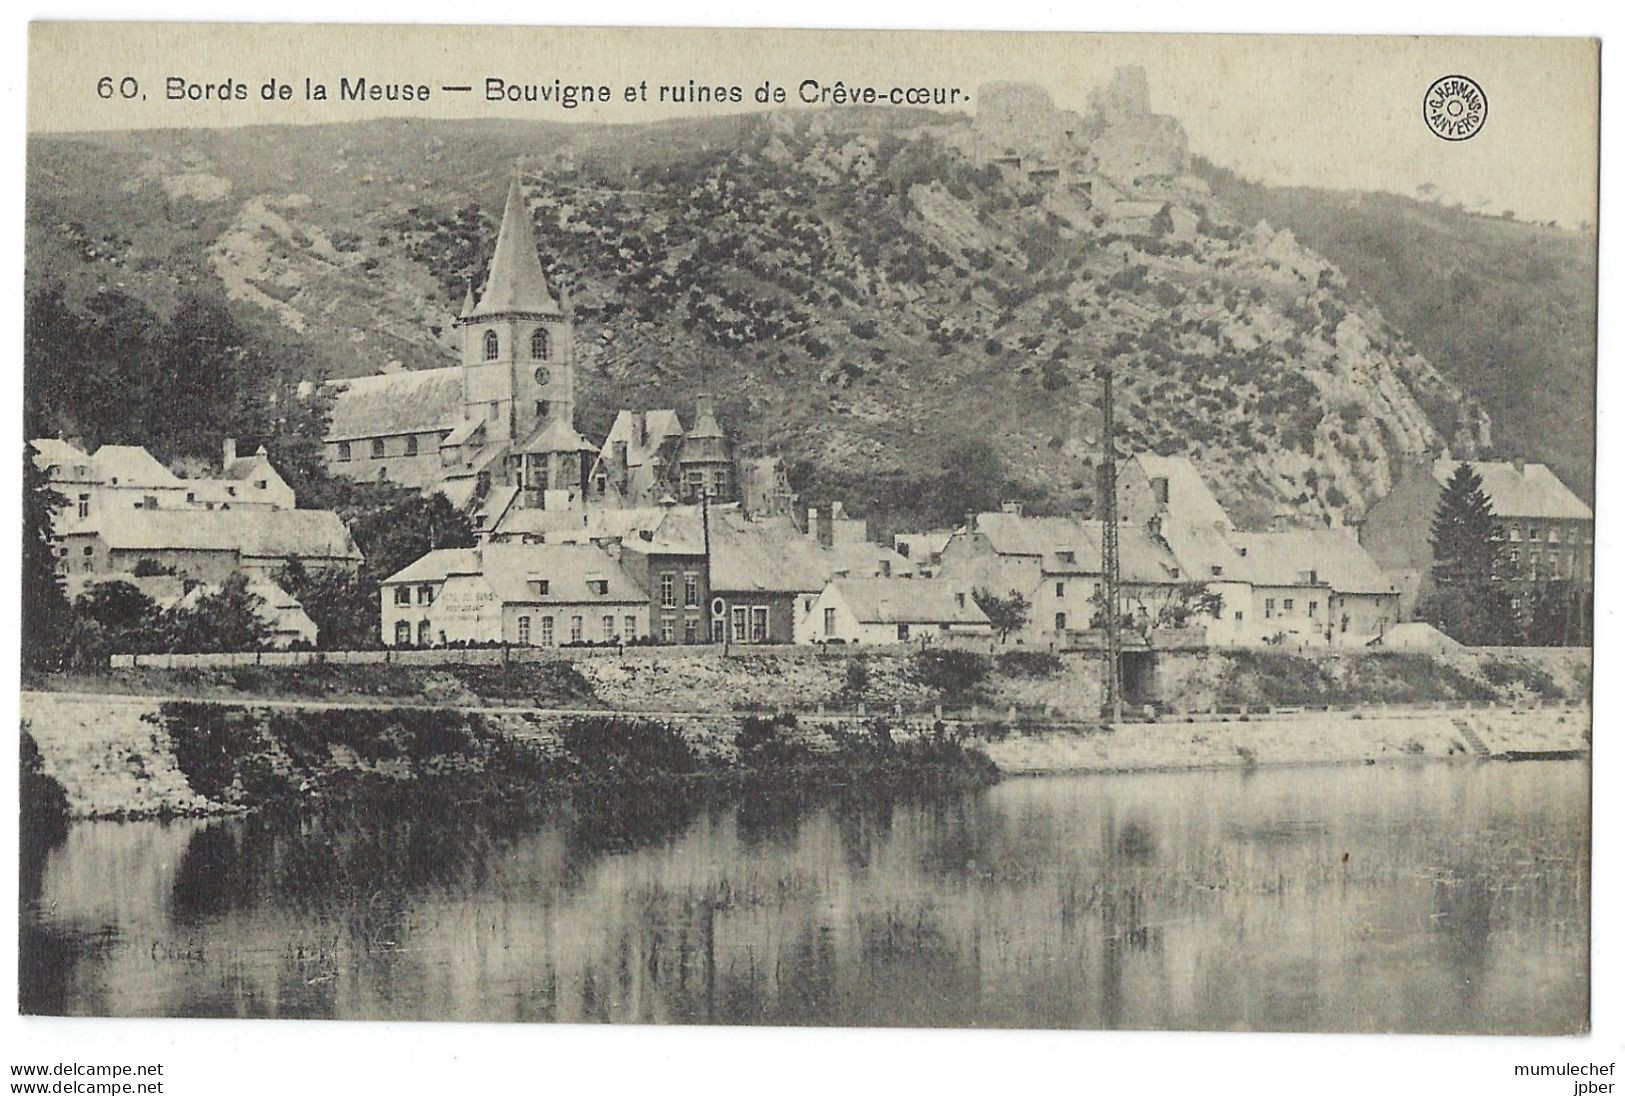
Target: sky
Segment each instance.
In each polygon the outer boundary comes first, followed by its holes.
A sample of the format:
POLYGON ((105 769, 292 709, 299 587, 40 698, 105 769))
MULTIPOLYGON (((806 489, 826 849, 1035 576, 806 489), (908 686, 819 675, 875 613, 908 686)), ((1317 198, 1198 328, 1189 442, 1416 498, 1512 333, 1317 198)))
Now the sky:
POLYGON ((1148 73, 1153 109, 1180 119, 1194 153, 1267 184, 1382 190, 1415 196, 1423 187, 1470 209, 1571 226, 1596 222, 1598 46, 1586 39, 805 31, 46 23, 31 28, 28 124, 31 132, 337 121, 389 116, 538 118, 558 121, 643 122, 717 111, 761 110, 749 93, 766 81, 784 87, 794 108, 800 84, 953 87, 970 93, 987 80, 1038 82, 1063 108, 1086 109, 1090 89, 1104 82, 1117 65, 1140 64, 1148 73), (1422 122, 1422 96, 1434 79, 1454 74, 1470 75, 1483 88, 1490 104, 1484 128, 1468 141, 1441 141, 1422 122), (567 109, 554 103, 489 103, 482 93, 486 78, 542 86, 557 81, 610 86, 615 102, 567 109), (337 102, 340 77, 429 85, 428 103, 337 102), (745 88, 742 104, 704 108, 657 103, 653 89, 690 80, 745 88), (247 101, 168 101, 164 89, 170 76, 198 85, 242 84, 247 101), (97 95, 98 79, 135 76, 140 92, 126 100, 115 83, 108 98, 97 95), (265 102, 260 89, 273 77, 292 87, 292 99, 265 102), (306 77, 329 87, 327 102, 303 101, 306 77), (649 102, 624 102, 624 89, 643 81, 651 88, 649 102), (469 85, 469 93, 441 92, 444 85, 469 85))

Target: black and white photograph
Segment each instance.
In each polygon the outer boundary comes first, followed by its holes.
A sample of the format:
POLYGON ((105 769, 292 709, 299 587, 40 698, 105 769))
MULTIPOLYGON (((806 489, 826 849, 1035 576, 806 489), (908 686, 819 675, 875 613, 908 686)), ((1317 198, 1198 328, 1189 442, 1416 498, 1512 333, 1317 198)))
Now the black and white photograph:
MULTIPOLYGON (((1581 38, 1415 38, 39 22, 31 26, 22 245, 20 723, 16 1011, 30 1023, 180 1020, 1178 1032, 1555 1037, 1517 1060, 1592 1063, 1593 1003, 1592 712, 1597 579, 1599 42, 1581 38)), ((1552 1067, 1518 1092, 1603 1092, 1609 1073, 1552 1067)))

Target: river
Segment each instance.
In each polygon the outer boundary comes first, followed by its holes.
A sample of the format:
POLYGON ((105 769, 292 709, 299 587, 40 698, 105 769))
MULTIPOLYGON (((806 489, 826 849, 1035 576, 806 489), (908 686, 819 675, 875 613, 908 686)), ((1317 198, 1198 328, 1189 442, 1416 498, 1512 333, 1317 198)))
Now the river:
POLYGON ((78 1015, 368 1018, 521 1021, 1544 1033, 1578 1032, 1588 1024, 1589 770, 1585 762, 1425 764, 1021 779, 929 801, 845 801, 791 813, 760 802, 712 809, 609 843, 562 819, 516 827, 330 812, 299 819, 75 823, 57 844, 24 861, 23 1011, 78 1015))

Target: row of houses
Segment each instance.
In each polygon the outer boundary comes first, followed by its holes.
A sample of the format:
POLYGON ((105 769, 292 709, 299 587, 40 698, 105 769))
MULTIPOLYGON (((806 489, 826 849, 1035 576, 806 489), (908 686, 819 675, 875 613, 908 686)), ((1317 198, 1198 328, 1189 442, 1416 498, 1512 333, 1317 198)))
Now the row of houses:
POLYGON ((433 551, 382 582, 380 637, 385 644, 418 646, 496 642, 525 645, 660 643, 667 645, 922 642, 993 634, 969 587, 915 577, 897 551, 866 541, 820 542, 815 514, 811 536, 785 517, 750 518, 736 505, 671 505, 661 507, 553 513, 486 538, 478 548, 433 551))
POLYGON ((295 597, 276 583, 276 574, 292 559, 312 570, 357 571, 364 560, 344 522, 333 511, 296 509, 296 494, 273 466, 263 446, 250 456, 238 456, 233 440, 226 439, 218 466, 195 463, 188 475, 179 475, 140 446, 104 445, 90 453, 66 440, 48 438, 31 441, 32 461, 62 501, 51 514, 57 568, 70 599, 100 583, 125 582, 147 594, 161 609, 183 608, 216 591, 234 574, 245 574, 275 646, 317 643, 317 627, 295 597))

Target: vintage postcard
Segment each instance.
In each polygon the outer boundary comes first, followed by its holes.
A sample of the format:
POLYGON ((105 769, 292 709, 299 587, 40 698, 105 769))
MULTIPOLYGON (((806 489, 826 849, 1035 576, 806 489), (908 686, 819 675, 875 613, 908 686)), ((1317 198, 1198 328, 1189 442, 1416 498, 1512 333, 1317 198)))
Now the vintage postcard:
POLYGON ((1591 827, 1599 50, 1596 40, 39 23, 30 28, 25 262, 19 1012, 55 1016, 1578 1035, 1591 1028, 1591 827))

